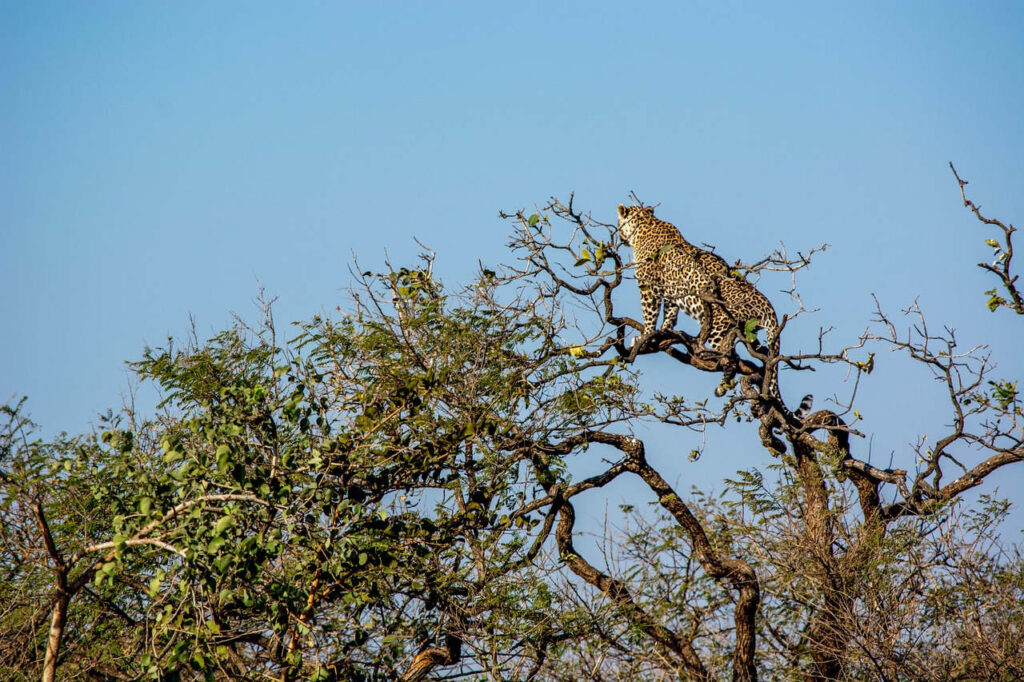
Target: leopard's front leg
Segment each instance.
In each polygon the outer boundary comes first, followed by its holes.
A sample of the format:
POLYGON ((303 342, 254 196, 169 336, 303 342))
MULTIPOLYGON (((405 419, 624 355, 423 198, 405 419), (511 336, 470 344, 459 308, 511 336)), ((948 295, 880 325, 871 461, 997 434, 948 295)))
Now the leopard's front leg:
MULTIPOLYGON (((650 263, 637 263, 637 281, 641 296, 641 303, 643 322, 643 329, 640 335, 634 338, 630 345, 632 349, 630 360, 634 359, 641 348, 657 329, 657 319, 662 306, 663 291, 658 272, 650 263)), ((669 312, 666 305, 666 316, 669 312)))
POLYGON ((664 312, 664 318, 661 327, 662 331, 673 331, 676 325, 680 308, 678 302, 667 298, 663 300, 664 312))
POLYGON ((662 306, 662 300, 659 292, 654 287, 648 286, 641 287, 641 300, 643 323, 643 329, 640 335, 634 338, 633 345, 634 355, 647 341, 657 330, 657 321, 660 310, 662 306))

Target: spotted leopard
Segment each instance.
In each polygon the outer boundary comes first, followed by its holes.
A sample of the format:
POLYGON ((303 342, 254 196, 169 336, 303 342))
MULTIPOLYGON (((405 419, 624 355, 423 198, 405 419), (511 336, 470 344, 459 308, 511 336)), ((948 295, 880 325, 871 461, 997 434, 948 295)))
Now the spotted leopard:
MULTIPOLYGON (((699 248, 686 241, 674 225, 656 218, 652 207, 626 206, 619 204, 618 209, 618 228, 623 241, 632 247, 637 278, 641 293, 644 328, 641 339, 654 332, 660 309, 664 308, 663 330, 674 329, 679 309, 700 322, 701 330, 697 340, 700 346, 709 343, 713 351, 730 356, 741 329, 752 319, 758 328, 766 331, 769 347, 779 332, 778 318, 769 300, 749 282, 735 276, 724 260, 716 254, 699 248)), ((736 368, 729 361, 725 367, 722 382, 715 392, 722 396, 731 384, 736 368)), ((800 418, 810 410, 812 397, 806 396, 796 414, 800 418)), ((769 392, 778 397, 777 379, 773 376, 769 392)))
POLYGON ((771 304, 766 297, 747 281, 733 276, 729 267, 718 255, 699 248, 686 241, 674 225, 656 218, 652 207, 618 206, 618 227, 623 240, 632 247, 638 283, 641 289, 641 295, 645 335, 654 330, 660 308, 664 307, 663 329, 674 329, 679 309, 701 323, 700 343, 710 343, 711 348, 720 353, 728 353, 734 344, 740 327, 753 320, 767 332, 769 345, 778 331, 778 320, 771 304))
POLYGON ((654 218, 653 209, 619 205, 619 230, 624 242, 632 247, 636 274, 641 294, 642 313, 644 326, 642 335, 647 336, 655 331, 659 315, 664 307, 662 330, 674 329, 679 309, 701 323, 702 336, 711 329, 713 311, 710 302, 718 299, 718 291, 712 275, 698 263, 697 255, 673 225, 654 218))

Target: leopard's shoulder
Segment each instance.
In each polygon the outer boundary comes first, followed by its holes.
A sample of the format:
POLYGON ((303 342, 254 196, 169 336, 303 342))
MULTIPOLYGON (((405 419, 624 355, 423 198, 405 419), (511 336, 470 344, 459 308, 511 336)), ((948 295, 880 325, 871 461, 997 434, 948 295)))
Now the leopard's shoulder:
POLYGON ((679 230, 671 223, 657 218, 652 207, 631 206, 627 207, 620 204, 618 208, 619 219, 618 224, 620 234, 624 242, 631 246, 636 261, 658 258, 676 251, 675 258, 680 257, 694 258, 696 254, 694 247, 685 240, 679 230))

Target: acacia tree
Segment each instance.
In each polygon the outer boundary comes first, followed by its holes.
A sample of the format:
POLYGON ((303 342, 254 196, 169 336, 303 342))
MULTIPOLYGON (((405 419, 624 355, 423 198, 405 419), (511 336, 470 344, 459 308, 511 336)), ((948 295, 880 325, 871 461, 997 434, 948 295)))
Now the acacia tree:
MULTIPOLYGON (((147 351, 132 369, 165 393, 160 414, 111 414, 95 434, 39 441, 19 406, 9 406, 0 446, 0 597, 0 661, 16 678, 362 680, 481 674, 490 679, 756 679, 759 675, 827 679, 871 677, 937 679, 1015 676, 1020 669, 1021 618, 997 618, 999 607, 1022 594, 1021 561, 993 530, 1005 508, 995 501, 975 511, 955 507, 959 498, 999 468, 1024 458, 1016 385, 989 379, 990 361, 980 348, 961 353, 953 334, 932 335, 921 319, 909 337, 879 308, 875 329, 837 350, 785 355, 785 337, 767 350, 754 343, 739 320, 740 355, 719 357, 682 331, 656 333, 639 349, 626 342, 642 325, 621 312, 636 307, 630 264, 613 227, 578 211, 571 201, 508 214, 516 263, 481 274, 465 289, 449 289, 434 276, 432 255, 416 267, 362 273, 345 310, 296 325, 291 339, 282 340, 267 306, 262 323, 147 351), (795 414, 772 388, 780 369, 846 364, 855 377, 874 368, 870 346, 893 348, 930 368, 948 389, 953 418, 950 433, 920 443, 918 471, 878 468, 856 456, 846 410, 795 414), (736 420, 756 421, 767 466, 738 475, 726 500, 678 493, 652 464, 633 427, 644 420, 698 433, 736 420), (581 545, 575 510, 622 476, 643 482, 659 513, 631 518, 632 530, 610 541, 604 560, 581 545), (715 406, 702 396, 665 395, 646 389, 640 373, 655 352, 676 361, 683 372, 739 371, 737 390, 715 406), (586 478, 572 476, 577 462, 606 465, 586 478), (954 622, 967 606, 972 627, 954 622), (952 465, 965 469, 952 481, 943 472, 952 465)), ((983 219, 1004 229, 995 271, 1010 298, 993 307, 1013 307, 1012 227, 983 219)), ((818 249, 794 259, 779 251, 736 274, 802 270, 818 249)))

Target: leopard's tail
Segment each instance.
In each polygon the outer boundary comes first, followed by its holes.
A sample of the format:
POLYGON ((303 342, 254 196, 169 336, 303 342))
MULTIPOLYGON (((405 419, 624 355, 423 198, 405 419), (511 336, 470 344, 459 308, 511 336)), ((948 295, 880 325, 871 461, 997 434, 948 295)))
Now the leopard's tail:
MULTIPOLYGON (((797 420, 802 420, 812 411, 814 398, 812 394, 807 394, 803 398, 793 415, 797 420)), ((778 334, 780 330, 777 322, 774 323, 773 328, 769 329, 769 334, 768 338, 770 346, 768 352, 772 355, 777 355, 779 352, 779 339, 778 334)), ((769 394, 777 399, 784 406, 779 389, 778 382, 778 372, 779 368, 777 365, 771 375, 769 390, 769 394)))
POLYGON ((814 398, 812 394, 806 394, 803 398, 794 414, 795 418, 802 420, 810 413, 813 406, 814 398))

